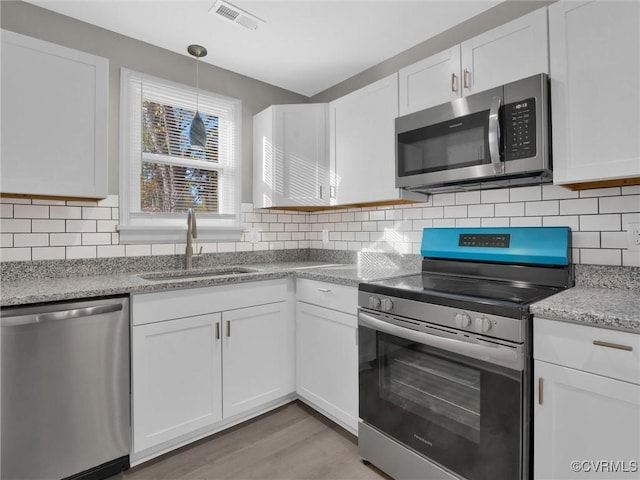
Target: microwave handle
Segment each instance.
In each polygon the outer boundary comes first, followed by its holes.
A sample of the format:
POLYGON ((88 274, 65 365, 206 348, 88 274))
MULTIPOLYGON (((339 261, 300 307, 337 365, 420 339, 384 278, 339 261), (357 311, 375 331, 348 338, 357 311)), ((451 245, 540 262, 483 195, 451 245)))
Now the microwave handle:
POLYGON ((500 136, 499 113, 502 101, 502 97, 493 97, 489 114, 488 131, 488 138, 490 158, 496 175, 500 174, 504 174, 504 162, 501 162, 500 155, 500 136))

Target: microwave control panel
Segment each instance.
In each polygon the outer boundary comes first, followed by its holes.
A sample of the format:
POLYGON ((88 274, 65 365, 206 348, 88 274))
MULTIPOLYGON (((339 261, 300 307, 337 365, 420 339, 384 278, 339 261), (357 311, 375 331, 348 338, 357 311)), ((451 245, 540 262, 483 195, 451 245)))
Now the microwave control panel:
POLYGON ((505 161, 515 160, 532 157, 536 156, 536 111, 535 98, 528 99, 504 105, 504 121, 503 125, 504 133, 504 155, 505 161))

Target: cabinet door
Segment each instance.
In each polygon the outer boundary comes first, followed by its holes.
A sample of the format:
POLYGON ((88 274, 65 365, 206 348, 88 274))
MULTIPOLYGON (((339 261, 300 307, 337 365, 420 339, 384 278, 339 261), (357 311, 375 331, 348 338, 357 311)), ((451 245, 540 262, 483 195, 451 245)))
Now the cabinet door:
POLYGON ((565 184, 640 177, 640 144, 637 133, 640 129, 640 27, 640 3, 599 1, 587 2, 561 1, 549 6, 549 22, 554 174, 554 183, 565 184))
POLYGON ((549 72, 547 24, 547 12, 545 7, 537 10, 468 40, 461 44, 462 66, 462 86, 463 96, 479 92, 537 74, 549 72))
POLYGON ((103 58, 15 33, 2 30, 1 98, 2 108, 1 155, 2 159, 0 189, 1 193, 70 197, 103 198, 107 195, 107 173, 108 69, 108 60, 103 58))
POLYGON ((358 411, 358 394, 357 321, 355 315, 351 315, 297 301, 296 314, 297 347, 296 351, 297 375, 297 393, 305 400, 339 422, 357 435, 358 411))
POLYGON ((330 113, 332 181, 336 197, 331 203, 342 205, 384 201, 398 198, 399 193, 395 186, 395 119, 398 113, 398 77, 396 72, 387 77, 330 103, 330 113))
POLYGON ((223 312, 224 335, 223 340, 223 414, 225 419, 241 413, 292 393, 295 389, 295 381, 294 326, 292 317, 284 302, 270 304, 223 312))
POLYGON ((640 447, 640 386, 536 360, 534 364, 535 377, 534 436, 534 478, 539 480, 584 478, 589 475, 597 479, 621 478, 638 479, 638 454, 640 447), (627 471, 613 472, 613 466, 598 466, 597 462, 602 460, 625 462, 627 471), (581 471, 574 471, 571 464, 576 460, 581 471), (636 461, 636 468, 630 465, 629 461, 636 461))
POLYGON ((221 371, 221 343, 216 334, 220 326, 220 314, 209 314, 137 326, 133 328, 132 348, 133 424, 133 451, 138 452, 215 423, 222 419, 221 371))
POLYGON ((327 131, 327 104, 304 104, 302 105, 278 105, 270 107, 254 117, 254 203, 257 208, 280 206, 316 206, 329 204, 329 163, 327 131))
POLYGON ((404 115, 452 100, 461 96, 460 65, 460 46, 457 45, 449 49, 422 60, 399 71, 399 116, 404 115))

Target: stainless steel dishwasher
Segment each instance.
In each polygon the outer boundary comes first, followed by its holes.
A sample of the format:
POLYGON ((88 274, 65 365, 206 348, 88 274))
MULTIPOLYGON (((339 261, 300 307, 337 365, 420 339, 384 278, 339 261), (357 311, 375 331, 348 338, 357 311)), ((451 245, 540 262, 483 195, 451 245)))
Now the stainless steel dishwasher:
POLYGON ((6 480, 60 479, 70 477, 77 479, 98 479, 105 478, 129 467, 130 439, 130 335, 128 298, 103 298, 89 301, 63 302, 38 306, 5 308, 1 309, 1 479, 6 480))

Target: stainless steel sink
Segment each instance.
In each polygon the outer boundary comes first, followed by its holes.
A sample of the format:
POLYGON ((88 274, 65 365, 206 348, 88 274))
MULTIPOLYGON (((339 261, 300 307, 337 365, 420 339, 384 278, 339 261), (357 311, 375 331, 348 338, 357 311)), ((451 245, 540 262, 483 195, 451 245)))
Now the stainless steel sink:
POLYGON ((222 268, 203 270, 179 270, 163 272, 146 273, 137 275, 142 279, 160 281, 199 278, 226 276, 259 272, 259 270, 241 267, 230 267, 226 268, 222 268))

